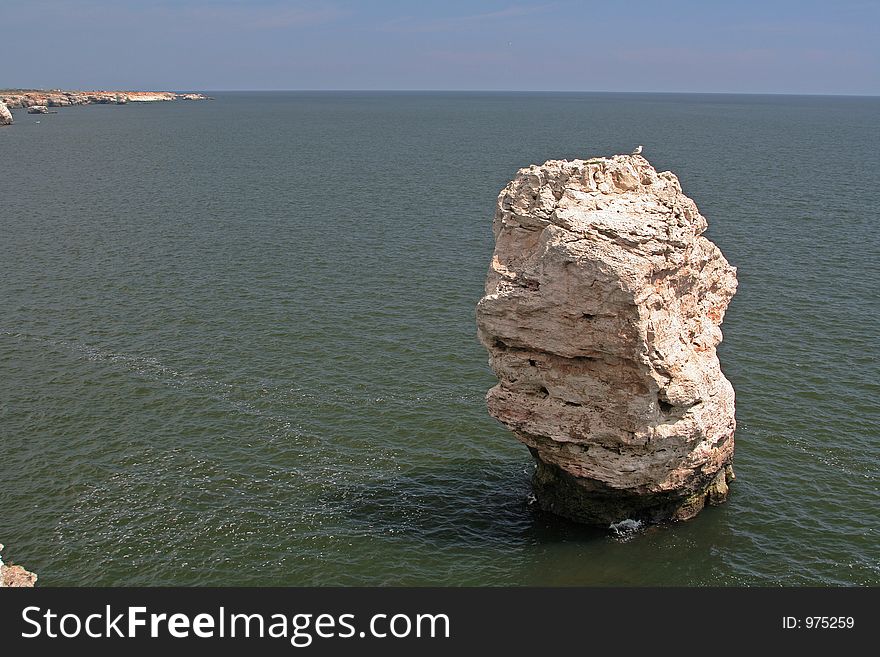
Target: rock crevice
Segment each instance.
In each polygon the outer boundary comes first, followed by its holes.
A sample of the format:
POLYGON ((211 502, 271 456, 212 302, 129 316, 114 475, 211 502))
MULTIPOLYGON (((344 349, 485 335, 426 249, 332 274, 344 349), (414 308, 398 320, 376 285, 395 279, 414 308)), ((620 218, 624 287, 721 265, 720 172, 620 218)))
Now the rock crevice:
POLYGON ((487 395, 489 411, 529 447, 538 465, 533 483, 537 500, 547 510, 585 523, 608 524, 629 518, 645 521, 690 518, 708 503, 720 503, 726 496, 733 452, 734 393, 721 371, 716 354, 724 312, 736 289, 735 271, 712 242, 701 236, 708 225, 673 173, 657 171, 640 155, 553 162, 521 169, 498 197, 494 225, 496 245, 486 282, 486 293, 477 307, 478 332, 499 382, 487 395))

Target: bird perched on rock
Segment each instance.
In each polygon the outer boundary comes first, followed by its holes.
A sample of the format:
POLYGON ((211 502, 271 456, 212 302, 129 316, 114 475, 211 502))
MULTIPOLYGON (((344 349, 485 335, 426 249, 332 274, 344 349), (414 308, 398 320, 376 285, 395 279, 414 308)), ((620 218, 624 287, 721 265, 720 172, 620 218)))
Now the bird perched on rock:
POLYGON ((642 145, 637 146, 631 153, 633 155, 635 155, 641 154, 643 148, 642 145))

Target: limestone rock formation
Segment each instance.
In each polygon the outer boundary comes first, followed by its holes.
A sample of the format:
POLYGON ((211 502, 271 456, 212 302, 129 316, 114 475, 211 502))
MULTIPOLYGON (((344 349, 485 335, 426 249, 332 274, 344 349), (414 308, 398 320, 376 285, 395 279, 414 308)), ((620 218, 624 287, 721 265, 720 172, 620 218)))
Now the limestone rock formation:
POLYGON ((701 236, 708 225, 673 173, 657 171, 639 154, 587 160, 552 161, 522 169, 499 195, 494 219, 495 249, 486 284, 486 293, 477 306, 478 332, 499 382, 487 395, 488 410, 528 446, 537 464, 532 486, 541 508, 578 521, 606 526, 625 520, 652 522, 692 518, 707 504, 719 504, 727 498, 734 447, 734 391, 720 369, 716 353, 723 316, 737 286, 735 271, 712 242, 701 236))
MULTIPOLYGON (((0 558, 0 587, 33 587, 37 579, 37 575, 26 570, 22 566, 4 564, 0 558)), ((0 543, 0 552, 4 546, 0 543)))
POLYGON ((47 106, 41 105, 33 105, 28 108, 27 112, 30 114, 48 114, 49 110, 47 106))
POLYGON ((0 126, 13 124, 13 117, 11 112, 7 107, 5 103, 0 102, 0 126))
POLYGON ((64 107, 73 105, 82 104, 79 98, 69 96, 65 94, 51 94, 46 97, 44 104, 50 107, 64 107))

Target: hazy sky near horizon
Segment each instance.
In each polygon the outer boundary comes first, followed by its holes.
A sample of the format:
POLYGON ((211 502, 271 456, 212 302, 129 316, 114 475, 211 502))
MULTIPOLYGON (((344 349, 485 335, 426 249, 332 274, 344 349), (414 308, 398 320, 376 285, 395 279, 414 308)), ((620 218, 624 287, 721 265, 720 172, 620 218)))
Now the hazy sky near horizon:
POLYGON ((583 1, 531 2, 527 1, 275 0, 0 0, 0 32, 5 48, 0 87, 208 90, 319 89, 396 89, 744 92, 880 95, 880 0, 745 0, 583 1))

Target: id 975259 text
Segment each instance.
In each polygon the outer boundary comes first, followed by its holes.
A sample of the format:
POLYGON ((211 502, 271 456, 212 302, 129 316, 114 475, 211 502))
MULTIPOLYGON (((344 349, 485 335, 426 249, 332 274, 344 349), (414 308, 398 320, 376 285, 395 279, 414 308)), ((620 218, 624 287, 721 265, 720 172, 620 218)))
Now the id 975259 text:
POLYGON ((851 616, 808 616, 802 617, 788 616, 784 616, 782 620, 783 629, 853 629, 855 625, 855 619, 851 616))

